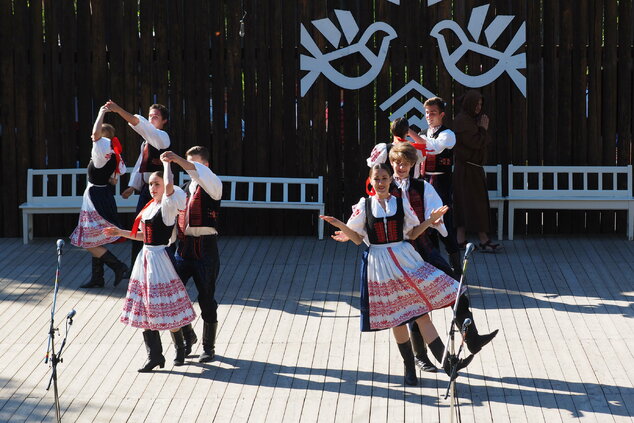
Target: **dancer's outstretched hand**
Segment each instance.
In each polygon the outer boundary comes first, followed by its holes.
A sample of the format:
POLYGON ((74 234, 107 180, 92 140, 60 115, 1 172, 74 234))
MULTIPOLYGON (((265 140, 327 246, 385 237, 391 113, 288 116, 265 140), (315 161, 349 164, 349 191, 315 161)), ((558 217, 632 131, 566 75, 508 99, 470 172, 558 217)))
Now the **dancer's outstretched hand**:
POLYGON ((449 210, 448 206, 445 205, 432 211, 430 215, 430 219, 432 220, 433 224, 437 224, 441 222, 441 219, 444 214, 449 210))
POLYGON ((119 228, 115 227, 105 227, 104 230, 105 235, 112 237, 113 236, 121 236, 121 231, 119 228))
POLYGON ((343 232, 339 230, 334 232, 336 233, 333 235, 331 235, 331 238, 339 242, 345 242, 350 241, 350 238, 343 232))
POLYGON ((319 217, 323 220, 332 225, 338 228, 341 228, 342 225, 345 225, 340 220, 334 217, 330 216, 320 215, 319 217))

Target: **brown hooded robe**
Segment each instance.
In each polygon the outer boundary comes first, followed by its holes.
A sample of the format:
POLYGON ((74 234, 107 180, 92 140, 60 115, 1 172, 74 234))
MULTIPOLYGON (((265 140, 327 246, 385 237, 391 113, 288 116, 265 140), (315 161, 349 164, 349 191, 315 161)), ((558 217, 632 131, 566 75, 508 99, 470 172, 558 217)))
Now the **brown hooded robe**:
POLYGON ((470 90, 464 96, 460 111, 454 120, 453 127, 456 137, 456 144, 454 148, 455 164, 453 176, 454 198, 454 227, 465 227, 466 231, 473 232, 489 232, 490 227, 489 202, 485 173, 483 168, 487 155, 487 146, 491 141, 485 129, 477 125, 477 119, 475 111, 478 102, 483 95, 476 90, 470 90))

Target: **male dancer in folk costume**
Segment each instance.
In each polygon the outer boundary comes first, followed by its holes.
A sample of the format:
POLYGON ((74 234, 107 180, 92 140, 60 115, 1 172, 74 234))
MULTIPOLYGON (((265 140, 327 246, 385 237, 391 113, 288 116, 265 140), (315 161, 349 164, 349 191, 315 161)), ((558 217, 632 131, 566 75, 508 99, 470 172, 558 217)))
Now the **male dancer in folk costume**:
MULTIPOLYGON (((218 322, 217 315, 217 303, 214 297, 216 281, 219 271, 219 256, 217 244, 217 225, 222 193, 222 183, 209 167, 209 150, 199 145, 189 149, 186 153, 187 160, 170 151, 163 153, 160 159, 179 164, 192 178, 182 186, 188 197, 186 209, 180 212, 178 220, 178 247, 174 257, 176 270, 185 285, 191 276, 194 280, 198 293, 198 301, 201 308, 201 315, 204 322, 203 333, 203 352, 199 358, 199 362, 209 362, 215 358, 215 342, 218 322)), ((198 340, 190 324, 183 327, 186 345, 186 354, 191 353, 192 345, 198 340)))
MULTIPOLYGON (((160 104, 154 104, 150 106, 147 119, 138 114, 134 115, 126 111, 113 101, 108 101, 105 106, 111 111, 120 115, 143 139, 140 149, 140 153, 131 175, 128 188, 121 193, 122 198, 127 198, 136 191, 140 193, 136 209, 137 215, 151 199, 148 188, 149 178, 152 172, 162 171, 163 167, 160 160, 160 154, 168 149, 170 145, 170 137, 164 130, 169 118, 168 108, 160 104)), ((133 240, 131 248, 131 263, 134 264, 137 255, 141 249, 143 243, 133 240)))
POLYGON ((78 223, 70 238, 73 245, 87 249, 92 254, 92 272, 91 279, 80 287, 83 288, 104 287, 104 263, 114 271, 114 286, 118 285, 122 279, 128 276, 129 268, 112 254, 104 245, 117 241, 119 237, 109 237, 103 233, 103 228, 118 224, 117 209, 112 187, 116 182, 117 176, 126 173, 125 163, 121 157, 121 146, 115 135, 114 126, 103 123, 104 117, 109 110, 104 104, 100 109, 93 127, 91 158, 87 168, 88 182, 84 195, 78 223))
MULTIPOLYGON (((443 119, 445 115, 445 103, 440 97, 434 97, 427 100, 424 104, 426 119, 429 125, 426 132, 421 138, 426 147, 426 153, 424 165, 424 169, 421 173, 428 182, 433 186, 445 205, 449 207, 448 211, 443 217, 448 232, 447 236, 440 238, 444 245, 448 255, 450 263, 453 269, 454 277, 459 278, 462 272, 462 264, 460 256, 460 250, 456 238, 456 232, 453 221, 453 189, 452 184, 453 174, 453 148, 456 142, 455 134, 450 129, 443 125, 443 119)), ((438 237, 433 233, 432 240, 438 246, 438 237)))
POLYGON ((120 321, 132 327, 144 329, 143 334, 149 360, 137 371, 142 372, 150 372, 157 366, 164 367, 165 363, 159 330, 170 330, 176 350, 175 366, 183 366, 185 358, 185 343, 181 328, 191 323, 196 317, 193 307, 183 284, 177 274, 166 250, 167 246, 175 241, 175 224, 180 210, 184 209, 186 204, 186 195, 180 188, 173 185, 173 179, 169 163, 164 161, 163 172, 152 172, 149 179, 149 189, 152 200, 146 204, 135 220, 131 232, 115 227, 105 228, 105 234, 113 236, 122 236, 132 239, 143 240, 142 250, 135 260, 120 321))

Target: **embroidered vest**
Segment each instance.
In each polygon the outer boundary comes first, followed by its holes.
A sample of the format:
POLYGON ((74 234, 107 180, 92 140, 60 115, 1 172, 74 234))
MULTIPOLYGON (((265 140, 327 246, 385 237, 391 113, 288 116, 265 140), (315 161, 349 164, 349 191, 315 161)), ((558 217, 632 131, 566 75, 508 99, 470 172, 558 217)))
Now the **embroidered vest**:
POLYGON ((163 149, 159 150, 151 145, 146 141, 144 144, 142 155, 142 159, 139 172, 143 173, 148 172, 163 171, 163 165, 160 159, 160 155, 168 149, 163 149))
POLYGON ((402 241, 403 239, 404 216, 403 201, 400 197, 396 197, 397 203, 397 212, 392 216, 384 218, 377 218, 372 214, 371 199, 370 197, 366 199, 366 230, 371 244, 383 244, 402 241))
POLYGON ((168 226, 164 224, 162 217, 162 211, 159 209, 157 213, 149 220, 144 220, 145 227, 143 232, 144 238, 144 244, 151 245, 168 245, 171 235, 173 231, 174 225, 168 226))
MULTIPOLYGON (((453 150, 445 148, 440 154, 436 155, 431 154, 427 154, 425 164, 425 172, 434 172, 451 173, 453 164, 453 150)), ((431 135, 432 138, 436 139, 440 133, 448 129, 443 124, 436 132, 431 135)))
POLYGON ((193 195, 190 195, 189 187, 191 182, 190 180, 181 187, 188 194, 187 210, 180 210, 178 218, 178 225, 179 237, 183 236, 187 225, 186 218, 186 213, 189 209, 189 227, 211 227, 217 229, 220 206, 221 200, 214 200, 199 184, 193 195))
POLYGON ((111 176, 114 172, 117 166, 116 157, 113 153, 111 157, 108 161, 102 168, 96 168, 91 160, 87 167, 88 180, 91 184, 96 185, 107 185, 111 176))

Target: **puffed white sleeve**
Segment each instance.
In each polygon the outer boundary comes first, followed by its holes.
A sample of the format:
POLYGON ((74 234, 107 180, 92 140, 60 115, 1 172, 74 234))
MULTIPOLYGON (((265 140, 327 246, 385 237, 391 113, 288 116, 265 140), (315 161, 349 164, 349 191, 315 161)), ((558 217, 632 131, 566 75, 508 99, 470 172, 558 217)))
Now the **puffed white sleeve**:
POLYGON ((163 221, 164 224, 169 226, 174 224, 178 215, 179 210, 184 210, 186 206, 186 195, 184 191, 178 186, 174 186, 174 192, 169 196, 164 195, 161 201, 161 209, 163 221))
POLYGON ((388 159, 387 144, 385 143, 380 143, 375 145, 370 155, 366 160, 368 168, 378 164, 385 163, 388 159))
POLYGON ((142 190, 144 182, 142 174, 140 172, 140 166, 142 161, 143 149, 143 144, 141 144, 140 153, 135 164, 130 176, 130 179, 128 185, 130 187, 132 187, 138 191, 142 190))
POLYGON ((403 197, 404 221, 403 231, 404 233, 404 239, 409 239, 408 234, 413 228, 417 226, 421 223, 418 218, 408 199, 405 197, 403 197))
MULTIPOLYGON (((425 194, 424 198, 425 210, 425 218, 428 219, 431 215, 432 211, 443 206, 442 200, 432 185, 425 181, 425 194)), ((448 233, 443 221, 442 223, 430 226, 435 229, 445 238, 448 234, 448 233)))
POLYGON ((222 188, 223 190, 222 182, 218 176, 208 167, 197 162, 189 162, 195 165, 195 170, 187 170, 187 172, 193 180, 194 180, 215 200, 220 200, 222 196, 222 188))
POLYGON ((447 129, 438 134, 438 138, 428 137, 426 146, 427 154, 435 155, 439 154, 446 149, 451 149, 455 146, 456 140, 455 135, 453 131, 447 129))
POLYGON ((129 126, 151 145, 158 149, 167 149, 170 145, 170 139, 168 134, 164 131, 156 128, 144 117, 140 115, 135 115, 139 120, 136 126, 129 123, 129 126))
POLYGON ((91 158, 93 163, 96 168, 103 168, 110 159, 110 158, 113 153, 110 138, 102 137, 92 143, 91 158))
POLYGON ((348 220, 346 224, 349 228, 356 232, 360 235, 365 239, 367 239, 366 224, 366 215, 365 211, 366 205, 365 206, 366 198, 361 198, 357 204, 352 207, 352 214, 348 220))

